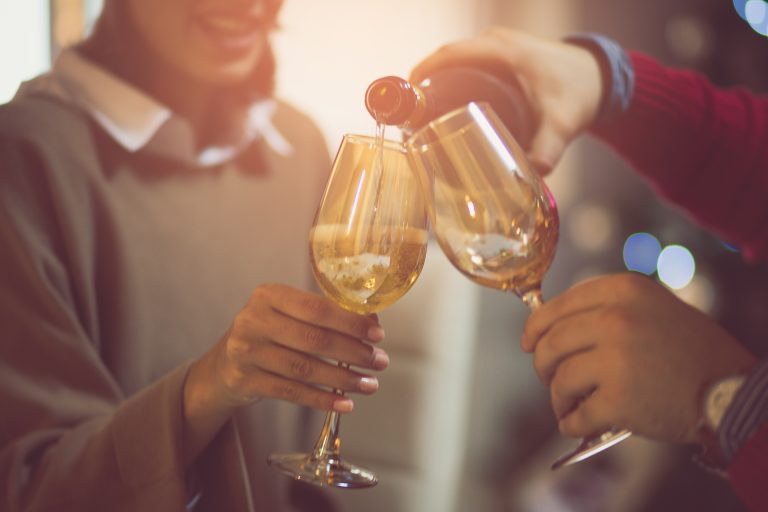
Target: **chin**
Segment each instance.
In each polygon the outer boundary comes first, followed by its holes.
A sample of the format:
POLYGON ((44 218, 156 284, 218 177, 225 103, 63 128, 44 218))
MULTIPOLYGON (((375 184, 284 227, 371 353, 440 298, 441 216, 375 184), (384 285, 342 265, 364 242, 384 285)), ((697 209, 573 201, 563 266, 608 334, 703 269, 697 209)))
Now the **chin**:
POLYGON ((255 69, 254 65, 243 63, 232 63, 224 65, 219 65, 209 73, 207 80, 214 85, 233 86, 244 83, 253 75, 255 69))
POLYGON ((187 66, 196 80, 216 86, 232 86, 242 83, 250 78, 255 71, 263 54, 263 45, 256 45, 247 51, 234 52, 227 54, 213 54, 206 52, 204 58, 196 59, 187 66))
POLYGON ((198 83, 217 87, 222 86, 236 86, 250 79, 254 72, 258 61, 254 59, 235 60, 211 62, 212 61, 191 63, 184 67, 187 69, 179 69, 182 73, 198 83))

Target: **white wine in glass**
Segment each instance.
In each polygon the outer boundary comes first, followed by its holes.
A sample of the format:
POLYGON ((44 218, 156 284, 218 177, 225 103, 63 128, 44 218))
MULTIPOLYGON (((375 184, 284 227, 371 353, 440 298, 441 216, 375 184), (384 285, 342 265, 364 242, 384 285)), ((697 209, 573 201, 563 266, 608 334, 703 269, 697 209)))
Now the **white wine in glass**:
MULTIPOLYGON (((524 152, 487 103, 470 103, 465 107, 449 112, 412 134, 407 141, 410 158, 430 199, 430 214, 433 230, 441 248, 451 262, 460 272, 481 285, 515 293, 533 310, 543 303, 541 291, 542 280, 554 257, 558 237, 559 223, 555 201, 540 176, 529 168, 524 152)), ((584 440, 576 449, 555 461, 553 469, 583 460, 629 437, 631 433, 626 430, 613 430, 584 440)))
MULTIPOLYGON (((345 135, 334 160, 333 167, 310 234, 310 256, 315 277, 322 291, 343 308, 362 314, 377 312, 391 305, 406 293, 418 278, 425 260, 427 244, 428 214, 416 175, 412 171, 403 144, 359 135, 345 135)), ((339 414, 333 410, 327 415, 320 435, 311 453, 272 454, 267 461, 271 466, 294 478, 315 484, 347 488, 361 488, 375 485, 378 477, 372 472, 342 460, 340 451, 339 414)), ((348 367, 343 361, 339 366, 348 367)))

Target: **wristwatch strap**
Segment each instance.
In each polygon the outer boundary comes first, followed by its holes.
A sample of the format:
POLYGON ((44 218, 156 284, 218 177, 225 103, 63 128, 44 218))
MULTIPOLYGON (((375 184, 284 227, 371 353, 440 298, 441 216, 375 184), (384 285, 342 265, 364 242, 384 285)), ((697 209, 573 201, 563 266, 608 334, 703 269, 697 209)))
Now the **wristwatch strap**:
POLYGON ((745 381, 733 398, 720 423, 718 433, 722 454, 728 464, 744 444, 763 425, 768 421, 768 359, 765 359, 752 368, 746 376, 745 381))

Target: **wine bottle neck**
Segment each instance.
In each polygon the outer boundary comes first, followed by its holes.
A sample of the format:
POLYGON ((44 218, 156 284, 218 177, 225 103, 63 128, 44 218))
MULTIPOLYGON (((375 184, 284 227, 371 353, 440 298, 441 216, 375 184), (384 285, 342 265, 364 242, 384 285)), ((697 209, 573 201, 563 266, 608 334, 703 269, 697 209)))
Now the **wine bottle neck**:
POLYGON ((366 92, 365 99, 366 108, 378 123, 389 125, 411 126, 423 119, 426 110, 427 98, 422 89, 399 77, 393 76, 388 76, 376 80, 370 84, 366 92))
POLYGON ((411 113, 406 120, 400 123, 400 127, 406 130, 413 130, 421 126, 427 119, 426 115, 428 110, 428 97, 420 87, 412 85, 411 87, 414 93, 415 99, 411 113))
POLYGON ((431 73, 429 78, 416 86, 399 77, 391 76, 380 78, 371 83, 366 93, 366 107, 377 123, 399 126, 407 136, 441 115, 472 102, 488 102, 518 142, 525 148, 529 148, 532 141, 536 119, 516 78, 508 75, 498 76, 480 68, 456 66, 439 69, 431 73))

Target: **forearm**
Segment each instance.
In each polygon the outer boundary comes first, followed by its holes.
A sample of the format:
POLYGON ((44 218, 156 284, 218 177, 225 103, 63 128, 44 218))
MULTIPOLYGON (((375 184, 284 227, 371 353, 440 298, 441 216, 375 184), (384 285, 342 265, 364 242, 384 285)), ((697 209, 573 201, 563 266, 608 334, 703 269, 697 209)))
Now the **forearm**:
MULTIPOLYGON (((181 394, 186 367, 182 367, 115 407, 97 396, 73 395, 65 391, 45 399, 50 416, 42 423, 29 424, 41 404, 17 402, 16 409, 19 422, 23 419, 29 427, 22 435, 6 439, 0 455, 0 508, 11 510, 126 510, 182 510, 188 501, 183 460, 181 394)), ((27 384, 24 389, 34 389, 34 384, 27 384)))
POLYGON ((211 384, 217 380, 213 377, 215 360, 210 353, 191 364, 183 390, 183 448, 185 465, 191 465, 235 412, 235 406, 220 398, 211 384))
POLYGON ((592 132, 611 146, 631 163, 637 171, 648 179, 661 195, 690 212, 699 222, 740 247, 747 258, 754 259, 768 252, 768 204, 763 198, 768 187, 768 147, 763 142, 768 134, 768 98, 755 95, 740 89, 723 90, 715 87, 697 73, 666 68, 645 55, 629 52, 635 76, 635 88, 628 111, 613 122, 595 127, 592 132))

